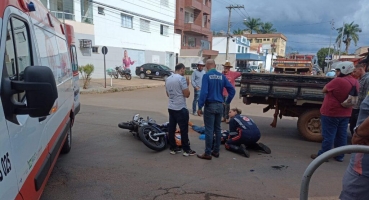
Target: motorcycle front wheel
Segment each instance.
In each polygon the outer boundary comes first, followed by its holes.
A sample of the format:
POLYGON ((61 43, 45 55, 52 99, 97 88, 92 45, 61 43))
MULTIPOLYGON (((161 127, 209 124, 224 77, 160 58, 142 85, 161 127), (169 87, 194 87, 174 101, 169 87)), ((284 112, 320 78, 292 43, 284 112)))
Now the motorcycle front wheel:
POLYGON ((157 136, 153 136, 153 134, 158 133, 157 129, 149 125, 145 125, 139 128, 139 135, 142 142, 149 148, 156 151, 161 151, 167 148, 167 142, 166 137, 165 135, 157 136))
POLYGON ((125 74, 125 78, 128 80, 131 80, 132 76, 131 78, 131 74, 125 74))
POLYGON ((115 74, 113 75, 115 79, 118 79, 119 77, 119 75, 117 74, 115 74))

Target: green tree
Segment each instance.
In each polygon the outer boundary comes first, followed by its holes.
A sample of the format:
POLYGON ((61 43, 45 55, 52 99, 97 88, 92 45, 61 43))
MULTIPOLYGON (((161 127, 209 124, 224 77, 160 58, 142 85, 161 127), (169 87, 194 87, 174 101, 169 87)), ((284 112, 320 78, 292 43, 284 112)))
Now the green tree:
POLYGON ((246 29, 244 30, 251 32, 249 33, 253 34, 253 30, 255 32, 258 32, 260 30, 260 26, 264 23, 262 23, 260 18, 254 18, 248 17, 246 21, 243 22, 246 27, 246 29))
POLYGON ((217 32, 218 31, 213 31, 213 36, 223 36, 224 35, 221 31, 217 32))
MULTIPOLYGON (((354 24, 354 22, 352 22, 349 24, 345 23, 344 26, 343 41, 342 41, 345 45, 346 46, 345 51, 346 54, 348 54, 348 50, 352 41, 354 41, 356 47, 358 40, 359 42, 359 37, 358 33, 362 32, 362 30, 359 26, 358 24, 354 24)), ((338 31, 338 35, 336 41, 337 43, 341 44, 341 39, 343 28, 342 26, 341 28, 335 29, 338 31)))
MULTIPOLYGON (((329 52, 329 48, 321 48, 317 53, 318 60, 318 64, 323 70, 326 65, 327 67, 327 62, 326 64, 325 59, 327 57, 329 52)), ((334 49, 332 48, 330 48, 330 53, 333 54, 334 52, 333 53, 334 49)))
POLYGON ((243 34, 243 30, 239 28, 237 30, 233 30, 233 34, 236 35, 242 35, 243 34))
POLYGON ((277 31, 278 30, 274 28, 272 23, 270 22, 265 22, 267 23, 262 23, 260 26, 260 28, 258 32, 258 33, 265 34, 276 33, 277 31))
POLYGON ((84 66, 80 66, 79 68, 79 72, 81 73, 83 80, 83 89, 87 89, 88 86, 90 82, 92 73, 94 72, 94 65, 90 64, 88 64, 84 66))

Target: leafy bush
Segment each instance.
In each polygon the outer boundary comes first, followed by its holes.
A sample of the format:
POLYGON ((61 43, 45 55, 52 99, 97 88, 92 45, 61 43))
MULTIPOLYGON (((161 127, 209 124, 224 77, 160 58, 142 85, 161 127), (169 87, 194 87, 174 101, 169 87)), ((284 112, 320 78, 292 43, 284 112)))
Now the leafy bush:
POLYGON ((91 76, 94 71, 94 65, 90 64, 88 64, 84 66, 80 66, 79 68, 79 72, 81 73, 83 80, 83 89, 87 89, 88 84, 89 85, 91 78, 91 76))
POLYGON ((186 70, 185 73, 185 75, 192 75, 193 71, 191 70, 186 70))

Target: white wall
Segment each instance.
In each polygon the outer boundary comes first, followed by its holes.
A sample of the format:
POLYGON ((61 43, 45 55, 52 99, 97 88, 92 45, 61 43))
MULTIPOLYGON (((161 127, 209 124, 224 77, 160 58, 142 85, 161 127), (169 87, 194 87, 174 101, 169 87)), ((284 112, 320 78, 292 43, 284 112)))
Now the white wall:
MULTIPOLYGON (((212 50, 214 50, 219 51, 220 55, 222 53, 226 53, 227 42, 227 38, 225 37, 213 37, 213 41, 212 39, 213 45, 212 50)), ((244 53, 249 53, 250 51, 250 47, 245 45, 239 44, 237 44, 236 39, 235 37, 229 39, 229 53, 242 53, 242 47, 244 47, 244 53), (240 46, 240 52, 238 52, 238 46, 240 46)))
POLYGON ((93 11, 95 30, 95 44, 103 46, 120 47, 133 49, 137 49, 157 51, 167 51, 174 52, 175 47, 174 38, 174 28, 173 24, 175 19, 175 0, 169 0, 169 7, 161 6, 159 1, 139 0, 131 0, 130 3, 121 0, 118 5, 116 0, 100 0, 96 1, 119 8, 163 21, 162 23, 151 19, 140 16, 132 15, 132 13, 127 13, 107 7, 103 6, 105 15, 98 14, 98 9, 95 3, 93 11), (121 27, 121 13, 133 16, 133 29, 121 27), (140 30, 140 19, 142 18, 150 21, 150 32, 144 32, 140 30), (164 36, 160 34, 160 23, 169 27, 168 32, 168 36, 164 36))

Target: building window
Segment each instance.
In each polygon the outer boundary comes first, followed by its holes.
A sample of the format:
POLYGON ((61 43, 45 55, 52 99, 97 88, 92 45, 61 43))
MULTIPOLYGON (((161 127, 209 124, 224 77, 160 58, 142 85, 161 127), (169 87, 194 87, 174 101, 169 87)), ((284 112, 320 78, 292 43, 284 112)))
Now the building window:
POLYGON ((86 23, 93 24, 93 6, 92 1, 88 0, 80 0, 81 2, 81 8, 82 22, 86 23))
POLYGON ((256 39, 256 43, 262 43, 262 39, 256 39))
POLYGON ((103 15, 105 15, 104 10, 104 8, 102 7, 98 7, 98 14, 103 15))
POLYGON ((196 38, 192 37, 188 37, 188 46, 192 47, 196 47, 196 38))
POLYGON ((146 32, 150 32, 150 21, 144 19, 140 19, 140 30, 146 32))
POLYGON ((206 27, 207 17, 207 15, 203 15, 202 23, 202 27, 206 27))
POLYGON ((166 36, 168 36, 168 31, 169 27, 164 25, 160 25, 160 34, 166 36))
POLYGON ((253 39, 248 40, 251 42, 249 43, 253 43, 253 39))
POLYGON ((238 46, 238 53, 242 52, 241 51, 241 46, 238 46))
POLYGON ((122 14, 121 15, 122 27, 127 28, 133 28, 133 17, 128 15, 122 14))
POLYGON ((180 12, 183 12, 183 8, 180 8, 180 12))
POLYGON ((169 6, 169 0, 160 0, 161 7, 162 6, 170 7, 169 6))
POLYGON ((182 43, 183 41, 183 46, 186 46, 186 36, 183 36, 183 40, 182 43))
POLYGON ((266 39, 263 39, 263 41, 266 41, 266 39))
POLYGON ((194 14, 189 12, 186 12, 185 10, 185 23, 193 23, 194 19, 194 14))
POLYGON ((273 42, 277 42, 277 39, 273 39, 273 42))
POLYGON ((244 51, 244 47, 242 47, 242 53, 246 53, 244 51))
POLYGON ((62 19, 75 20, 74 13, 74 5, 73 0, 41 0, 41 1, 44 5, 44 6, 48 8, 54 16, 60 19, 62 19))
POLYGON ((92 48, 92 52, 94 53, 98 53, 98 48, 100 47, 94 46, 92 48))
POLYGON ((267 40, 268 41, 270 41, 269 37, 267 40))

